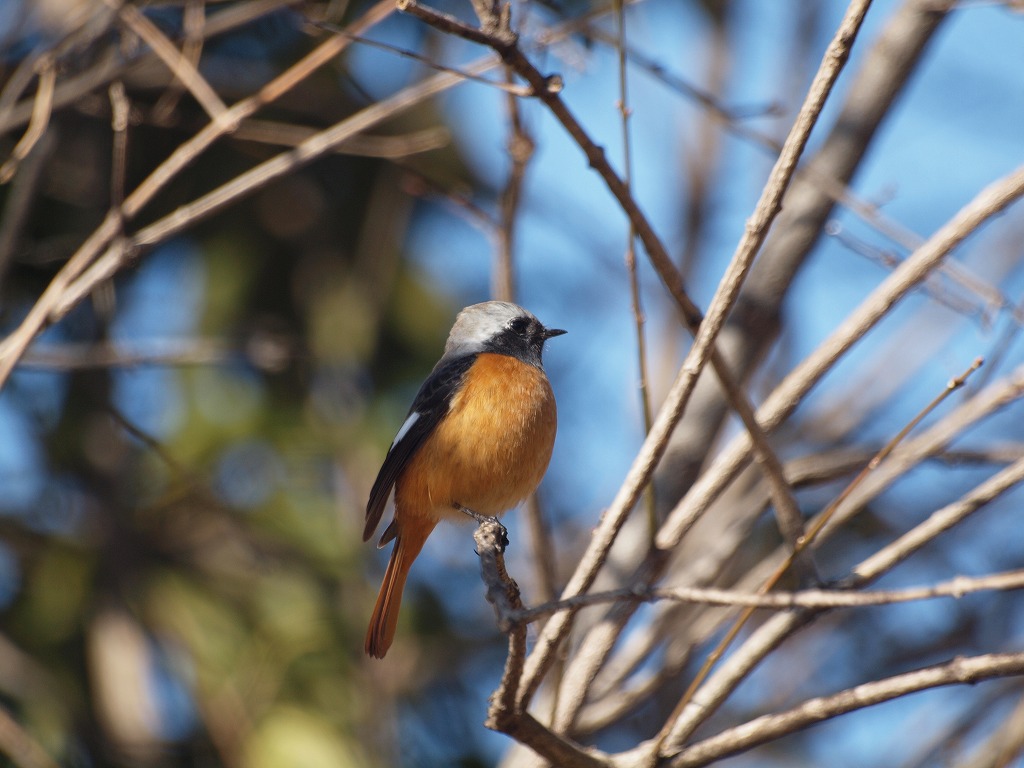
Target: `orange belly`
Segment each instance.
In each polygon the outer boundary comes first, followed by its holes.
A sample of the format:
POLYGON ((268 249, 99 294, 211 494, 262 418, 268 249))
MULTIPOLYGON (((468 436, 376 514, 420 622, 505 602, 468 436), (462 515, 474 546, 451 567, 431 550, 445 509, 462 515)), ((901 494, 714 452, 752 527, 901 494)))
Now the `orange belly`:
POLYGON ((396 517, 467 518, 454 507, 458 503, 482 515, 495 516, 513 507, 534 491, 547 469, 556 433, 556 406, 549 382, 541 369, 509 356, 483 352, 468 373, 463 387, 453 400, 448 414, 416 453, 396 482, 396 517))

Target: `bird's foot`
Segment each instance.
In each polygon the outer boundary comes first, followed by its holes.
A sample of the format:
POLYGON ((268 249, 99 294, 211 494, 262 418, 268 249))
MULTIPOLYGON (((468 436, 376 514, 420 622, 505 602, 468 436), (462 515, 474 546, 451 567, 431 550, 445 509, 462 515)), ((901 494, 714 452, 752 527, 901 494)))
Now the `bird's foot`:
POLYGON ((470 517, 478 523, 483 523, 488 522, 500 524, 496 517, 485 516, 459 503, 455 502, 453 505, 455 509, 465 514, 470 517))
POLYGON ((489 524, 497 526, 499 541, 503 549, 508 546, 509 542, 506 528, 500 522, 497 517, 481 515, 475 511, 456 502, 452 505, 458 510, 467 515, 477 522, 478 525, 489 524))

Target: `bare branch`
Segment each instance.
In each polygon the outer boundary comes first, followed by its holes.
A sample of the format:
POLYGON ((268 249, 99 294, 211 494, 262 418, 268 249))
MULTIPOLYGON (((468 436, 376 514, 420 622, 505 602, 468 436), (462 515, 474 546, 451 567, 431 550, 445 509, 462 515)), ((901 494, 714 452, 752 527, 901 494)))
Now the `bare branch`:
MULTIPOLYGON (((110 85, 114 80, 123 76, 128 68, 156 58, 156 53, 143 54, 128 62, 121 61, 118 57, 104 56, 93 66, 83 72, 65 78, 56 86, 53 99, 53 110, 59 110, 72 105, 84 95, 98 88, 110 85)), ((275 11, 297 4, 301 0, 250 0, 230 7, 206 19, 203 31, 204 39, 210 39, 227 33, 275 11)), ((20 93, 17 87, 10 92, 6 89, 0 97, 0 134, 30 121, 34 99, 14 103, 20 93)), ((54 53, 60 56, 62 48, 81 45, 83 41, 76 38, 79 33, 94 36, 102 33, 103 29, 92 29, 87 25, 74 32, 54 53)), ((13 77, 7 87, 16 86, 17 82, 13 77)))
POLYGON ((218 364, 244 356, 242 350, 234 349, 226 340, 212 339, 166 340, 153 339, 144 344, 112 343, 88 344, 50 344, 27 353, 19 363, 19 367, 26 369, 57 371, 88 370, 145 366, 196 366, 218 364))
MULTIPOLYGON (((515 228, 523 192, 526 170, 535 150, 535 143, 525 126, 516 96, 509 92, 504 99, 508 116, 509 130, 506 146, 510 164, 510 171, 499 200, 500 225, 497 231, 498 246, 495 265, 492 275, 492 293, 495 298, 512 301, 516 295, 514 261, 515 228)), ((505 76, 509 86, 513 83, 514 75, 505 67, 505 76)))
POLYGON ((612 602, 627 601, 649 602, 668 601, 707 605, 748 607, 754 609, 788 610, 798 608, 828 609, 835 608, 853 608, 895 604, 939 598, 958 598, 980 592, 1024 589, 1024 569, 979 577, 958 576, 931 586, 895 590, 864 592, 853 592, 840 589, 811 589, 792 592, 750 592, 722 589, 678 586, 657 588, 638 587, 591 593, 514 611, 504 615, 504 621, 530 623, 553 613, 612 602))
MULTIPOLYGON (((840 326, 817 350, 790 372, 759 409, 758 420, 765 429, 772 431, 787 418, 811 389, 847 350, 881 320, 898 301, 924 279, 939 262, 981 225, 1024 195, 1024 165, 984 189, 887 278, 840 326)), ((672 550, 693 524, 733 478, 749 457, 749 438, 745 434, 731 441, 671 514, 659 533, 658 548, 672 550)))
MULTIPOLYGON (((199 71, 194 63, 183 53, 174 47, 170 40, 146 17, 134 5, 126 4, 120 7, 118 14, 123 23, 146 42, 174 75, 189 91, 214 122, 222 118, 227 111, 227 107, 199 71)), ((108 4, 112 4, 112 0, 107 0, 108 4)))
MULTIPOLYGON (((797 609, 791 612, 777 614, 753 631, 749 638, 711 674, 676 721, 675 726, 662 751, 662 755, 680 751, 683 743, 709 714, 714 711, 757 664, 789 636, 817 616, 821 612, 809 609, 797 609)), ((932 530, 946 530, 1008 491, 1024 480, 1024 458, 978 486, 960 500, 937 511, 917 529, 919 535, 908 534, 909 540, 890 549, 899 557, 872 557, 852 570, 855 575, 850 586, 862 586, 878 578, 908 554, 935 535, 932 530)))
POLYGON ((58 768, 58 764, 54 761, 42 747, 11 715, 5 708, 0 707, 0 749, 17 768, 58 768))
MULTIPOLYGON (((768 464, 776 508, 784 529, 795 534, 799 527, 799 514, 782 474, 778 460, 774 458, 750 405, 734 380, 724 359, 712 345, 738 295, 743 282, 781 206, 782 198, 792 179, 799 158, 829 94, 844 65, 870 4, 870 0, 854 0, 850 5, 825 55, 795 122, 789 133, 742 238, 717 288, 706 317, 700 319, 697 333, 683 371, 706 344, 709 357, 731 403, 762 451, 760 455, 768 464)), ((581 655, 574 680, 571 672, 562 687, 561 700, 566 703, 556 724, 567 726, 575 716, 582 702, 584 689, 611 648, 626 616, 621 615, 602 625, 603 636, 599 642, 592 636, 587 640, 588 654, 584 661, 581 655)), ((661 247, 648 224, 646 230, 638 225, 637 230, 664 281, 665 275, 660 265, 664 251, 657 256, 643 233, 649 231, 655 248, 661 247)), ((545 627, 545 637, 557 622, 556 618, 545 627)), ((614 194, 616 186, 603 174, 614 194)), ((616 193, 625 210, 627 200, 616 193)), ((544 102, 557 102, 557 97, 549 97, 544 102)), ((656 541, 655 546, 666 553, 672 549, 659 547, 656 541)), ((672 267, 673 280, 679 275, 672 267)), ((696 382, 695 375, 687 398, 696 382)), ((631 202, 627 189, 624 197, 631 202)))
POLYGON ((674 756, 668 763, 673 768, 697 768, 831 718, 913 693, 946 685, 971 684, 990 679, 1024 674, 1024 653, 1003 653, 961 658, 915 671, 871 682, 828 696, 811 699, 788 711, 756 718, 698 743, 674 756))
MULTIPOLYGON (((450 143, 450 132, 439 126, 399 135, 375 135, 363 134, 351 137, 337 146, 333 151, 339 154, 384 158, 396 160, 442 148, 450 143)), ((284 146, 296 147, 317 134, 317 129, 299 125, 266 120, 248 119, 232 134, 232 139, 284 146)))
POLYGON ((12 178, 21 162, 26 158, 42 137, 48 127, 53 104, 53 98, 56 80, 56 66, 51 56, 44 55, 38 61, 36 69, 38 76, 38 85, 32 108, 30 122, 24 134, 15 146, 10 157, 0 167, 0 184, 7 183, 12 178))
MULTIPOLYGON (((110 277, 130 259, 137 247, 150 244, 181 229, 258 186, 257 180, 267 181, 327 151, 361 128, 344 128, 346 121, 304 142, 299 148, 268 162, 201 198, 188 209, 181 209, 142 231, 129 243, 119 238, 124 221, 129 220, 164 186, 218 138, 262 106, 273 101, 343 49, 348 43, 348 38, 337 36, 329 40, 251 97, 239 102, 182 145, 127 197, 119 209, 111 212, 54 278, 18 327, 0 343, 0 389, 6 381, 14 367, 36 335, 46 326, 62 317, 97 285, 110 277), (91 266, 89 274, 82 275, 91 266)), ((350 26, 350 32, 360 31, 385 18, 391 11, 391 0, 383 0, 350 26)))
MULTIPOLYGON (((638 379, 638 390, 645 434, 649 432, 653 421, 645 330, 646 320, 644 313, 636 254, 636 243, 637 239, 635 225, 631 222, 628 228, 625 250, 625 261, 629 283, 635 335, 638 379)), ((628 191, 632 196, 633 180, 633 157, 630 127, 631 109, 629 105, 625 3, 621 0, 614 3, 616 22, 616 35, 614 44, 617 51, 620 124, 623 162, 623 180, 628 191)), ((652 539, 658 524, 655 491, 653 485, 649 484, 645 496, 645 503, 648 520, 649 535, 652 539)))
POLYGON ((509 650, 501 683, 492 696, 486 724, 490 728, 507 734, 533 749, 540 755, 565 768, 599 768, 610 765, 606 758, 595 750, 588 750, 550 731, 519 707, 517 701, 517 689, 522 678, 522 669, 526 651, 526 624, 508 620, 523 609, 518 586, 505 569, 504 550, 508 543, 506 531, 496 519, 483 519, 474 533, 487 599, 495 609, 499 629, 509 635, 509 650))
POLYGON ((853 571, 851 583, 862 584, 875 579, 887 572, 939 535, 961 522, 968 516, 1019 483, 1024 482, 1024 459, 1020 459, 988 479, 960 500, 935 512, 925 521, 857 566, 853 571))

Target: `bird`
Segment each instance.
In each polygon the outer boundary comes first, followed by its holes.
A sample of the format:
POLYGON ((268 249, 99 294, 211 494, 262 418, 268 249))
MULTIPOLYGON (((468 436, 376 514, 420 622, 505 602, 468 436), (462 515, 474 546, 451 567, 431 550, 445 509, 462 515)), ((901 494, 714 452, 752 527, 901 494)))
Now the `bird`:
POLYGON ((442 355, 418 391, 407 416, 392 443, 372 487, 367 504, 363 542, 374 536, 394 487, 394 516, 379 539, 378 548, 394 543, 363 646, 367 655, 382 660, 393 642, 405 583, 411 566, 439 521, 495 517, 519 504, 536 489, 548 467, 555 440, 557 417, 554 393, 542 364, 544 342, 567 331, 545 327, 532 313, 513 303, 491 300, 465 307, 456 317, 442 355))

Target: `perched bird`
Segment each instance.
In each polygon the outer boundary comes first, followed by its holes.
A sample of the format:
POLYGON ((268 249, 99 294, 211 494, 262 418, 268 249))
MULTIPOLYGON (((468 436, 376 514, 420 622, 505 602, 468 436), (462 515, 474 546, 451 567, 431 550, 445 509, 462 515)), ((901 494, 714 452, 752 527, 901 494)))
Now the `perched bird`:
POLYGON ((493 301, 468 306, 458 314, 441 357, 415 397, 408 416, 391 445, 371 491, 367 507, 363 541, 368 540, 377 529, 393 486, 395 490, 395 515, 379 540, 378 547, 395 542, 365 639, 365 653, 383 659, 394 638, 403 589, 411 565, 434 527, 442 519, 467 520, 466 514, 494 517, 518 504, 536 489, 548 466, 556 431, 556 407, 553 392, 542 366, 542 353, 545 341, 566 331, 546 328, 533 314, 512 303, 493 301))

